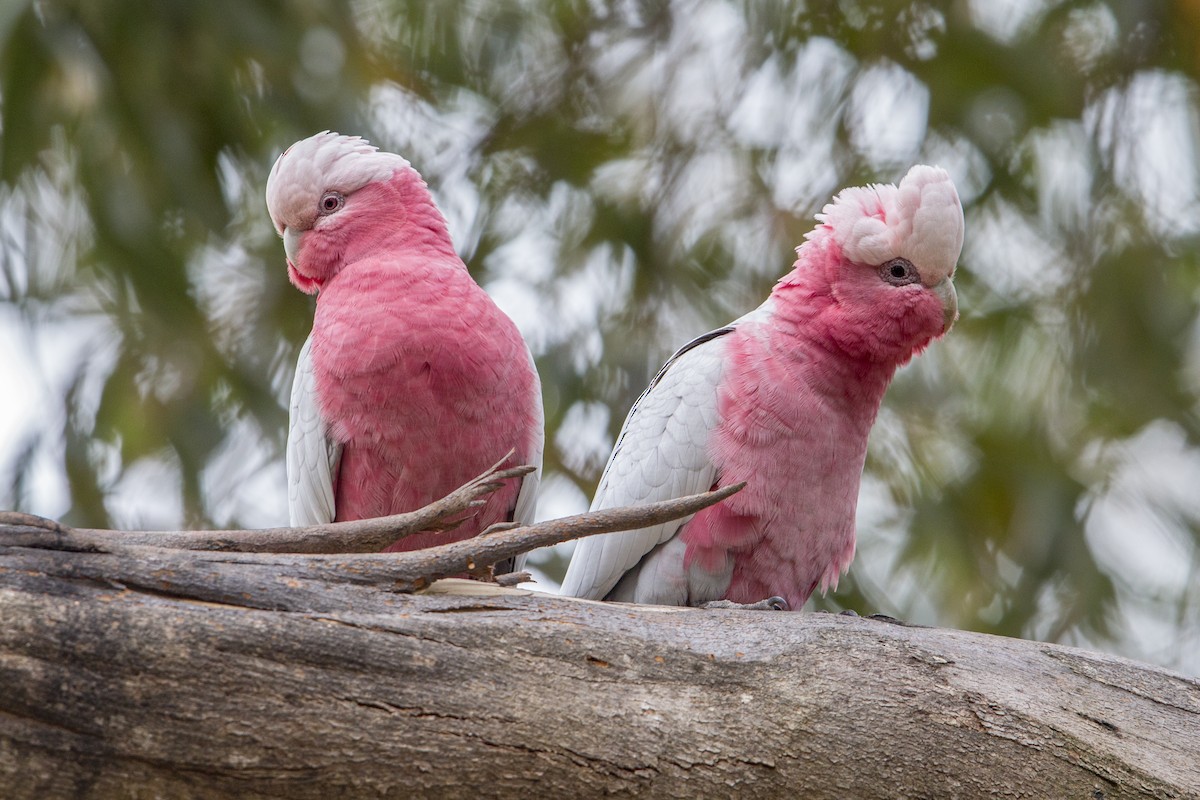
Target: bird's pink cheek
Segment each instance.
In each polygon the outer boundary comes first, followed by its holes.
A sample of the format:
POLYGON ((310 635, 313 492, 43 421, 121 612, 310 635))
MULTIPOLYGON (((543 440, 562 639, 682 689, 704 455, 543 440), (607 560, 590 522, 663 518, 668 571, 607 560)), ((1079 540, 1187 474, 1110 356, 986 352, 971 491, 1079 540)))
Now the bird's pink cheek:
POLYGON ((303 275, 298 271, 293 263, 289 260, 287 263, 289 280, 296 288, 307 294, 315 294, 319 288, 319 283, 315 279, 309 278, 303 275))
POLYGON ((922 293, 909 314, 909 326, 916 335, 935 339, 941 336, 945 330, 945 311, 940 299, 931 293, 922 293))

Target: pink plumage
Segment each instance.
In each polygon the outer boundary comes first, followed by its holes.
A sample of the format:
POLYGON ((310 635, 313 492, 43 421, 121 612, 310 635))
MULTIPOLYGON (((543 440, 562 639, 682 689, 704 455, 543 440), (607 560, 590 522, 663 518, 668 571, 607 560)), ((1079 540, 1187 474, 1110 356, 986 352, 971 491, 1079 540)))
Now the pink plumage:
POLYGON ((895 370, 950 327, 958 312, 951 278, 962 246, 964 216, 953 184, 944 170, 918 165, 899 184, 846 189, 818 217, 821 223, 797 250, 798 260, 760 308, 724 328, 695 339, 674 355, 631 410, 592 503, 596 509, 663 499, 745 481, 744 491, 686 521, 582 540, 564 579, 564 595, 675 605, 697 605, 716 600, 753 603, 778 594, 797 610, 815 589, 834 586, 853 558, 855 508, 870 429, 895 370))
POLYGON ((515 447, 515 462, 536 464, 539 471, 492 494, 477 514, 453 532, 423 534, 398 541, 388 550, 408 550, 476 535, 493 522, 532 521, 542 452, 543 424, 540 387, 530 353, 514 324, 473 280, 452 245, 445 222, 420 176, 402 157, 378 151, 361 139, 325 132, 296 143, 278 158, 267 183, 267 206, 287 252, 289 278, 300 290, 318 295, 312 334, 301 353, 292 398, 288 447, 289 505, 293 525, 374 517, 412 510, 443 496, 480 473, 515 447))

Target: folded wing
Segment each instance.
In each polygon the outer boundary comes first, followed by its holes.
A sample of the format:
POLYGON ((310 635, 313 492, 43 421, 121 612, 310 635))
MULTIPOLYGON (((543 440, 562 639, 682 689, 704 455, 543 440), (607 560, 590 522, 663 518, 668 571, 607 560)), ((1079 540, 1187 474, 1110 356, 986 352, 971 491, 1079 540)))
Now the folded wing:
POLYGON ((290 401, 290 420, 286 451, 289 516, 291 526, 304 526, 328 523, 335 519, 335 480, 342 450, 341 445, 328 436, 327 425, 320 412, 317 399, 313 366, 310 352, 311 336, 303 346, 299 356, 290 401))
MULTIPOLYGON (((698 337, 674 354, 632 407, 603 474, 591 510, 646 504, 706 491, 714 485, 717 476, 706 446, 710 432, 717 426, 717 389, 722 371, 724 343, 721 338, 734 329, 728 326, 698 337)), ((642 529, 594 536, 579 541, 560 591, 565 595, 603 600, 623 576, 657 546, 671 539, 690 517, 642 529)))

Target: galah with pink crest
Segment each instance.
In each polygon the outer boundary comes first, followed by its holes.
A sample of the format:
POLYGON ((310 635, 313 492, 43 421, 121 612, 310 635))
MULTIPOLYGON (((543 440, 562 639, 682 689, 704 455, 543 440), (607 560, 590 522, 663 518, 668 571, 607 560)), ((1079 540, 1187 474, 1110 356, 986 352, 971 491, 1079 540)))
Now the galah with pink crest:
POLYGON ((515 464, 535 464, 539 470, 494 492, 476 514, 453 532, 421 534, 400 540, 387 550, 408 550, 474 536, 495 522, 533 521, 543 446, 543 414, 539 381, 529 349, 514 324, 471 277, 452 244, 447 225, 421 177, 402 156, 379 151, 363 139, 324 132, 293 144, 278 158, 267 181, 266 200, 272 223, 283 240, 290 281, 303 292, 317 295, 313 331, 300 352, 292 393, 286 458, 291 524, 302 525, 376 517, 416 509, 449 494, 515 449, 515 464))
POLYGON ((576 547, 561 592, 569 596, 666 605, 734 604, 799 609, 815 589, 833 587, 854 557, 856 504, 870 430, 895 371, 951 327, 958 314, 952 278, 963 242, 965 218, 950 175, 938 167, 914 166, 899 184, 846 188, 817 217, 820 223, 797 249, 795 267, 776 284, 765 304, 729 325, 692 340, 673 355, 631 409, 601 479, 591 508, 602 509, 664 500, 746 481, 742 492, 683 521, 584 539, 576 547))

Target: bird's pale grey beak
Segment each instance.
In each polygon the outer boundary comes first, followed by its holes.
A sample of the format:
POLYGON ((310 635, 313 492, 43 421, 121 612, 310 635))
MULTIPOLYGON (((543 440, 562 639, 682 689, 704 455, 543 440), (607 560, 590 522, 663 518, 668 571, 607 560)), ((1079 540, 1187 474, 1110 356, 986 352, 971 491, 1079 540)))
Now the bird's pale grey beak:
POLYGON ((946 277, 930 288, 942 302, 944 314, 943 334, 949 331, 958 317, 958 307, 956 290, 950 278, 946 277))
POLYGON ((289 263, 296 264, 300 245, 300 237, 302 232, 294 229, 285 227, 283 231, 282 236, 286 257, 289 263))

